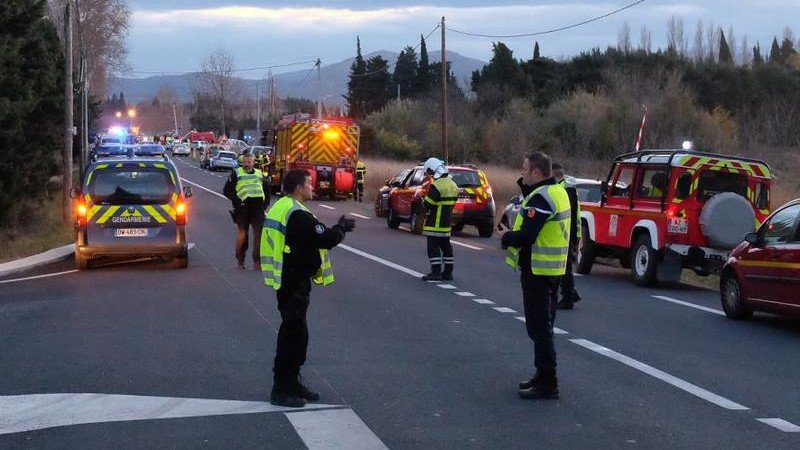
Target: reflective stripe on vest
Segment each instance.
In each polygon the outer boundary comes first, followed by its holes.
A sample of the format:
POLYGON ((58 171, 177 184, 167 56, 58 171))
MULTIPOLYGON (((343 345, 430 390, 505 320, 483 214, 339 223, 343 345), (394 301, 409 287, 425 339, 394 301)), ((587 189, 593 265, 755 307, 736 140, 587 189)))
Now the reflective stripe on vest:
MULTIPOLYGON (((531 270, 534 275, 549 276, 560 276, 565 274, 569 248, 569 234, 571 215, 569 197, 561 184, 540 186, 525 198, 514 224, 513 231, 520 231, 524 218, 522 212, 534 196, 538 194, 542 196, 554 212, 544 224, 531 248, 531 270)), ((516 270, 519 266, 519 248, 509 247, 505 260, 505 263, 516 270)))
POLYGON ((243 201, 248 198, 259 198, 264 199, 265 197, 263 189, 263 173, 259 170, 254 170, 253 173, 247 173, 243 168, 239 167, 236 171, 237 176, 236 191, 238 198, 243 201))
POLYGON ((356 169, 357 183, 360 184, 364 184, 365 182, 366 168, 363 162, 359 161, 357 164, 356 169))
MULTIPOLYGON (((286 244, 286 234, 288 222, 292 213, 301 210, 309 212, 305 206, 288 196, 284 196, 269 209, 264 224, 261 242, 261 268, 264 275, 265 284, 278 291, 282 284, 283 254, 292 252, 286 244)), ((324 249, 319 249, 322 264, 312 280, 317 284, 328 285, 334 282, 333 272, 328 250, 324 249)))
POLYGON ((427 194, 424 198, 427 208, 425 220, 423 228, 423 234, 427 236, 436 236, 445 237, 450 236, 452 227, 452 213, 458 197, 458 188, 454 181, 448 176, 443 176, 433 181, 432 185, 436 187, 440 195, 439 200, 432 200, 427 194))

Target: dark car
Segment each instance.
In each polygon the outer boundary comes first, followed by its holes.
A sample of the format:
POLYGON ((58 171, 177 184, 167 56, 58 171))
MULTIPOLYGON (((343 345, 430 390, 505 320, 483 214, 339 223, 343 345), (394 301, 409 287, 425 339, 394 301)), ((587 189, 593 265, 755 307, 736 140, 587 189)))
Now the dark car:
POLYGON ((170 160, 158 157, 138 157, 130 156, 126 158, 100 158, 89 165, 80 189, 73 189, 70 196, 74 198, 75 220, 75 261, 78 269, 89 269, 94 258, 105 257, 158 257, 172 259, 176 267, 185 268, 188 263, 188 245, 186 237, 187 209, 185 199, 191 196, 191 188, 182 189, 178 171, 170 160))
POLYGON ((748 234, 743 242, 733 250, 722 271, 720 281, 721 302, 727 317, 735 319, 748 319, 755 310, 783 314, 800 314, 800 199, 795 199, 779 208, 770 215, 755 233, 748 234))
MULTIPOLYGON (((453 211, 453 231, 461 231, 465 225, 476 226, 481 237, 490 237, 494 229, 495 205, 492 193, 492 189, 484 172, 473 166, 447 166, 449 174, 458 187, 458 199, 453 211)), ((401 172, 385 186, 380 189, 376 201, 383 209, 384 201, 388 228, 396 228, 404 221, 410 222, 413 233, 420 234, 423 228, 424 218, 422 201, 428 190, 432 179, 425 175, 425 168, 420 165, 401 172), (404 179, 397 181, 404 174, 404 179)), ((376 203, 376 213, 379 207, 376 203)))

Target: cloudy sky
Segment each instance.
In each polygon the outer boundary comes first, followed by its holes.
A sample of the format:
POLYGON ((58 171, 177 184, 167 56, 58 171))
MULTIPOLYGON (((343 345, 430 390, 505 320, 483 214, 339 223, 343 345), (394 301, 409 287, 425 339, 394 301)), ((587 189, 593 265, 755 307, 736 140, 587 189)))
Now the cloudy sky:
MULTIPOLYGON (((800 37, 800 0, 706 0, 688 1, 650 0, 607 18, 578 28, 542 36, 518 38, 490 38, 465 36, 454 31, 493 35, 534 33, 571 24, 605 14, 635 1, 631 0, 546 0, 534 1, 512 0, 390 0, 355 1, 335 0, 276 1, 260 0, 127 0, 134 16, 128 42, 130 64, 134 70, 129 76, 146 76, 145 72, 182 72, 198 70, 199 62, 212 50, 221 46, 233 54, 236 66, 242 68, 288 64, 320 58, 324 64, 337 62, 355 55, 356 35, 360 36, 364 53, 380 50, 400 51, 405 45, 415 45, 436 26, 442 16, 446 16, 447 49, 485 61, 491 58, 491 42, 501 41, 507 44, 518 58, 530 59, 535 41, 539 41, 543 55, 560 59, 593 48, 617 44, 619 31, 626 21, 631 30, 632 43, 638 46, 641 27, 652 30, 653 47, 665 46, 667 22, 671 16, 683 19, 689 43, 693 43, 697 21, 711 22, 727 31, 731 26, 737 41, 746 35, 751 47, 757 40, 768 49, 774 35, 781 36, 787 26, 797 26, 796 34, 800 37)), ((440 49, 440 34, 439 30, 427 40, 429 52, 440 49)), ((264 70, 240 73, 249 78, 262 77, 264 70)), ((300 70, 312 66, 306 63, 275 71, 300 70)))

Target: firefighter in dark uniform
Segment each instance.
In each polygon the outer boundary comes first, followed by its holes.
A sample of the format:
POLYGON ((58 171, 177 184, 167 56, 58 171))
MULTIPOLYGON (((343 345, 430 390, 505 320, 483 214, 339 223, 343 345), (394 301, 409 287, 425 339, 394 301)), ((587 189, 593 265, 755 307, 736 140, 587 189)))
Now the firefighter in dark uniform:
POLYGON ((554 163, 552 167, 554 178, 563 186, 569 198, 571 215, 570 230, 570 247, 567 262, 566 272, 560 281, 561 300, 557 302, 557 309, 562 310, 570 310, 574 308, 574 303, 580 301, 581 297, 578 292, 575 286, 573 269, 578 242, 581 238, 580 206, 578 200, 576 187, 574 185, 574 179, 570 177, 565 179, 565 170, 560 164, 554 163))
POLYGON ((253 235, 253 247, 252 254, 254 269, 258 270, 260 263, 260 244, 264 218, 264 211, 269 205, 269 185, 268 180, 259 168, 255 168, 253 154, 248 154, 243 160, 243 166, 233 170, 223 189, 223 193, 233 204, 234 217, 238 228, 235 255, 240 269, 245 269, 245 259, 249 243, 248 233, 251 226, 253 235))
POLYGON ((555 307, 551 300, 551 292, 557 288, 559 279, 565 272, 569 247, 570 205, 568 196, 562 185, 558 184, 552 176, 550 157, 543 153, 536 152, 526 155, 523 164, 523 182, 532 189, 524 200, 512 230, 502 236, 501 246, 508 249, 506 264, 521 271, 521 283, 527 332, 534 345, 534 363, 537 373, 529 380, 519 384, 519 396, 526 399, 557 399, 559 395, 556 371, 556 354, 553 338, 553 321, 555 317, 555 307))
POLYGON ((283 189, 286 194, 269 209, 264 226, 264 238, 261 243, 261 266, 266 284, 277 291, 278 309, 282 319, 278 334, 273 370, 273 386, 270 397, 271 404, 288 407, 302 407, 309 401, 317 401, 321 396, 304 385, 300 377, 300 369, 306 359, 308 343, 308 332, 306 315, 309 304, 312 278, 316 284, 329 285, 334 281, 333 273, 328 251, 342 241, 346 232, 352 231, 356 225, 354 220, 341 216, 337 224, 329 228, 320 222, 302 203, 313 198, 313 189, 309 172, 295 168, 284 176, 283 189))
POLYGON ((452 226, 452 214, 458 195, 458 188, 454 181, 449 176, 444 162, 435 158, 429 158, 425 163, 426 174, 433 177, 434 181, 430 185, 428 192, 423 201, 426 214, 423 230, 423 234, 427 236, 427 252, 432 271, 421 278, 426 281, 453 280, 454 257, 450 237, 452 226))
POLYGON ((363 199, 364 188, 366 173, 366 167, 362 160, 358 160, 356 167, 356 177, 357 201, 362 203, 363 199))

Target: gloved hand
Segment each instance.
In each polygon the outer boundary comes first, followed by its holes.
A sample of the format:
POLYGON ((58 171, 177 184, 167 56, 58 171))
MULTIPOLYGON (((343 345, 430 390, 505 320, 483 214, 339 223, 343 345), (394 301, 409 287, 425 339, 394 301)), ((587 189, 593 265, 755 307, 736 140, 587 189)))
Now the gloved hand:
POLYGON ((345 232, 351 232, 355 227, 355 219, 348 218, 344 215, 342 215, 339 219, 337 223, 345 232))

